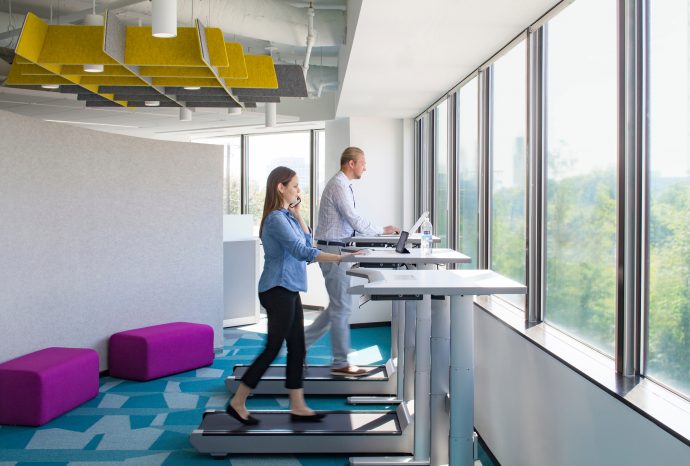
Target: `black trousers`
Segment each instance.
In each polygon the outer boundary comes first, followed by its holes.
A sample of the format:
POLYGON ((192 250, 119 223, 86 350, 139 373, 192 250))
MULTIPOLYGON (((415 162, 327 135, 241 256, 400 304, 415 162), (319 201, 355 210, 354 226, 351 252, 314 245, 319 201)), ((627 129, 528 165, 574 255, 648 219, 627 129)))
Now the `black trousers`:
POLYGON ((299 293, 290 291, 282 287, 275 287, 259 294, 260 303, 266 309, 268 320, 268 332, 266 345, 262 353, 256 358, 242 378, 244 384, 253 389, 258 385, 259 381, 278 354, 285 340, 287 344, 287 358, 285 387, 289 389, 298 389, 303 387, 303 365, 306 353, 305 347, 303 309, 299 293))

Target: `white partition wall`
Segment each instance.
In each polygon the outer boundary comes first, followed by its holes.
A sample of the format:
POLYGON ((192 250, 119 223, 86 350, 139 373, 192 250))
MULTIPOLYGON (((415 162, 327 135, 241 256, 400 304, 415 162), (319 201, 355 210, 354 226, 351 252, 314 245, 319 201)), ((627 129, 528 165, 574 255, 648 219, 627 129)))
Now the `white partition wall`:
POLYGON ((0 362, 48 346, 88 347, 98 350, 102 369, 106 368, 107 339, 112 333, 126 329, 174 321, 204 322, 215 328, 215 345, 220 347, 223 310, 222 239, 222 147, 208 145, 165 142, 114 135, 0 112, 0 138, 3 142, 0 163, 0 362))
MULTIPOLYGON (((348 146, 358 146, 366 153, 367 169, 361 180, 354 180, 353 187, 357 204, 357 210, 365 217, 382 226, 392 224, 403 227, 403 208, 410 203, 405 203, 406 198, 413 199, 413 189, 403 190, 404 165, 412 155, 405 156, 405 151, 411 151, 413 134, 406 131, 408 125, 404 119, 385 118, 354 117, 326 122, 326 179, 330 179, 339 169, 339 161, 342 151, 348 146)), ((390 303, 369 301, 352 314, 351 324, 390 321, 390 303)), ((354 279, 352 283, 360 283, 358 279, 354 279)), ((310 289, 314 287, 310 279, 310 289)))

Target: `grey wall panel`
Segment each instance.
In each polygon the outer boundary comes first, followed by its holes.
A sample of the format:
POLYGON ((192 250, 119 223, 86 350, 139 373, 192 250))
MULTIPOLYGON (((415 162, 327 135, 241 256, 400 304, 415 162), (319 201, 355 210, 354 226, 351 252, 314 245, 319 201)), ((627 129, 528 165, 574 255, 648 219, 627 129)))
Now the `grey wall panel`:
POLYGON ((88 347, 98 350, 102 369, 106 368, 107 338, 117 331, 173 321, 201 322, 214 326, 216 347, 222 343, 223 287, 222 217, 221 212, 223 152, 220 146, 141 139, 46 122, 0 111, 0 137, 4 144, 0 156, 0 343, 0 362, 48 346, 88 347))

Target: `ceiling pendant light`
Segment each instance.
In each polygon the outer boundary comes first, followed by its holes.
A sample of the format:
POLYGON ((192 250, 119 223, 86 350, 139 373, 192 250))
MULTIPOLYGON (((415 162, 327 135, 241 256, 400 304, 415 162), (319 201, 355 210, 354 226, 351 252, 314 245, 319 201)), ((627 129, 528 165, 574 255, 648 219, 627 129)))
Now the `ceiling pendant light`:
POLYGON ((160 106, 160 101, 154 100, 148 100, 144 102, 144 103, 146 107, 156 107, 160 106))
POLYGON ((200 86, 184 86, 183 89, 186 90, 199 90, 201 89, 200 86))
POLYGON ((152 36, 160 38, 172 38, 177 36, 177 0, 152 0, 152 36))
MULTIPOLYGON (((94 0, 93 5, 92 14, 86 15, 84 22, 85 25, 90 26, 104 26, 104 17, 101 15, 97 15, 95 12, 96 1, 94 0)), ((100 73, 104 71, 104 64, 84 64, 82 69, 86 72, 93 73, 100 73)))
POLYGON ((179 120, 182 121, 192 121, 192 108, 182 107, 180 109, 179 120))
POLYGON ((60 86, 57 84, 44 84, 40 86, 44 89, 48 89, 51 90, 59 89, 60 86))
POLYGON ((265 110, 265 127, 276 127, 277 105, 275 102, 270 102, 266 103, 265 110))

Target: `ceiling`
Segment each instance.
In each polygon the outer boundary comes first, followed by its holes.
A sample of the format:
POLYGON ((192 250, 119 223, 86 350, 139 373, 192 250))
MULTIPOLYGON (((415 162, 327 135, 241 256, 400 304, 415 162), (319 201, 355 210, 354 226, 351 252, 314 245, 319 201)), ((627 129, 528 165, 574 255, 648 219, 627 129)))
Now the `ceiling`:
MULTIPOLYGON (((416 116, 559 1, 555 0, 484 0, 435 0, 428 2, 404 0, 314 0, 316 37, 307 72, 308 98, 284 98, 278 105, 278 130, 317 126, 315 121, 354 116, 405 118, 416 116)), ((196 109, 191 122, 179 121, 178 109, 160 108, 86 108, 74 95, 48 91, 0 87, 0 109, 48 120, 69 122, 93 129, 152 138, 188 141, 265 129, 263 107, 245 110, 241 115, 229 115, 225 109, 196 109)), ((222 28, 227 41, 242 42, 246 54, 271 54, 276 63, 305 64, 308 2, 295 0, 177 0, 179 26, 191 26, 195 17, 208 26, 222 28)), ((52 15, 53 24, 79 23, 92 8, 92 0, 0 0, 0 48, 13 49, 24 13, 31 11, 48 21, 52 15)), ((96 0, 97 12, 107 9, 128 25, 150 25, 151 2, 136 0, 96 0)), ((0 76, 6 74, 7 63, 0 61, 0 76)))

